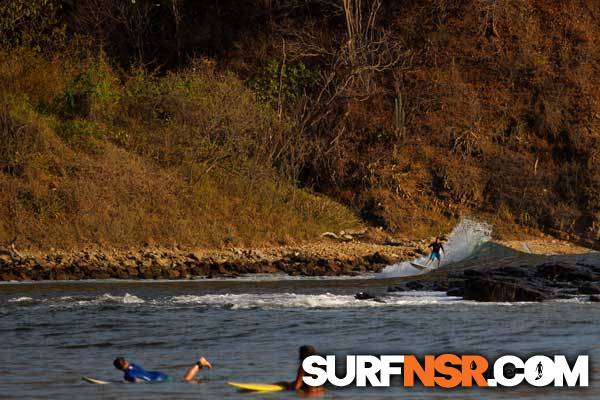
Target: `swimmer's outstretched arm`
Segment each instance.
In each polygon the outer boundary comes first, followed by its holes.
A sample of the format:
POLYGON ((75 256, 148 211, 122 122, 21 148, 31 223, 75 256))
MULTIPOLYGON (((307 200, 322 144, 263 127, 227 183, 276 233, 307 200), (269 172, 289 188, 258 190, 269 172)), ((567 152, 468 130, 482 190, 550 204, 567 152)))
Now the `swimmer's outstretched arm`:
POLYGON ((301 365, 300 365, 297 372, 296 379, 291 384, 291 388, 295 390, 299 390, 301 389, 303 385, 303 381, 304 371, 301 365))
POLYGON ((191 367, 189 369, 183 377, 184 381, 188 381, 188 382, 193 380, 200 370, 200 369, 205 368, 211 369, 213 367, 212 366, 209 361, 204 358, 205 357, 200 357, 197 363, 191 367))

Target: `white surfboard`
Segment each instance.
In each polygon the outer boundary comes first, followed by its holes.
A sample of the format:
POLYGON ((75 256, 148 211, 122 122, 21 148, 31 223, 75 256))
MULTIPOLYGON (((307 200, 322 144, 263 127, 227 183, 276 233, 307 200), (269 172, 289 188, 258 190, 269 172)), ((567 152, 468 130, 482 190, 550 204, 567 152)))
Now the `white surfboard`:
POLYGON ((428 269, 428 266, 426 266, 412 262, 410 262, 411 266, 412 266, 420 270, 423 270, 428 269))
POLYGON ((115 382, 104 381, 96 379, 91 378, 89 377, 83 376, 82 379, 84 381, 91 384, 98 384, 103 385, 113 383, 115 382))

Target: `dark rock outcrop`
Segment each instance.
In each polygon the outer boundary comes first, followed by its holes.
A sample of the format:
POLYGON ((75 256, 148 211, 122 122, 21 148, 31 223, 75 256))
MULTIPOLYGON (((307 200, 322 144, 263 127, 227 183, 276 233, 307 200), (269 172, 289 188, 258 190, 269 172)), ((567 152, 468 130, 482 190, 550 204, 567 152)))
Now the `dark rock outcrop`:
POLYGON ((456 286, 458 287, 453 287, 447 290, 447 292, 446 292, 448 296, 457 297, 463 297, 464 295, 464 288, 462 287, 460 287, 456 286))
POLYGON ((376 302, 385 303, 385 301, 379 297, 378 297, 367 292, 359 292, 355 294, 355 299, 360 300, 374 301, 376 302))
POLYGON ((551 297, 543 291, 528 285, 518 280, 512 280, 498 279, 494 277, 486 278, 481 278, 472 278, 465 281, 465 285, 463 291, 463 298, 466 300, 472 300, 484 302, 508 302, 531 301, 542 301, 551 297))
POLYGON ((588 268, 580 265, 571 265, 563 263, 545 263, 536 267, 534 275, 537 277, 553 281, 589 281, 600 278, 595 274, 588 268))
POLYGON ((411 281, 403 282, 395 286, 388 288, 388 292, 394 292, 417 291, 448 291, 448 286, 447 281, 435 281, 417 280, 411 281))
POLYGON ((600 287, 598 283, 600 276, 592 267, 564 262, 547 262, 538 265, 530 266, 509 266, 480 270, 466 270, 462 272, 462 280, 460 273, 452 276, 454 285, 452 287, 464 287, 463 297, 470 300, 483 301, 541 301, 554 298, 567 298, 579 294, 600 294, 600 287))
POLYGON ((578 288, 579 294, 584 294, 595 295, 600 294, 600 282, 585 282, 578 288))
POLYGON ((389 292, 417 290, 443 290, 450 296, 462 297, 466 300, 486 302, 535 302, 560 298, 570 298, 580 295, 590 295, 600 297, 600 271, 597 265, 592 263, 586 264, 564 261, 554 261, 531 265, 509 265, 494 267, 480 267, 448 272, 444 280, 429 280, 425 277, 419 280, 407 281, 388 288, 389 292))

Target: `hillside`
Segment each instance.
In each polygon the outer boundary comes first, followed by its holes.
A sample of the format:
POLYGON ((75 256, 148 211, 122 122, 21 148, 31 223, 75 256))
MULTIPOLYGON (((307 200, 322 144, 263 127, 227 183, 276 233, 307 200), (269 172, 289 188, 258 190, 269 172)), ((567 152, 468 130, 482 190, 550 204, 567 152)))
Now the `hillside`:
POLYGON ((495 224, 507 236, 524 228, 591 240, 600 239, 600 73, 600 3, 587 1, 513 0, 427 1, 305 0, 200 2, 173 0, 125 3, 113 0, 68 1, 46 0, 33 5, 23 0, 10 0, 0 15, 0 72, 2 144, 0 241, 9 241, 15 234, 32 246, 73 246, 89 242, 115 245, 144 243, 200 245, 246 244, 311 238, 326 230, 341 229, 363 223, 385 227, 392 235, 421 236, 447 229, 460 215, 476 214, 495 224))
POLYGON ((166 246, 188 246, 254 245, 264 243, 285 243, 313 238, 323 232, 356 226, 359 222, 352 212, 335 202, 296 187, 276 173, 267 160, 268 143, 255 136, 280 134, 289 128, 268 109, 255 104, 253 95, 234 76, 217 76, 209 65, 192 73, 184 71, 159 78, 140 73, 120 81, 102 58, 92 58, 72 64, 67 60, 46 60, 28 52, 0 53, 0 126, 2 135, 0 139, 0 241, 7 243, 16 238, 21 247, 48 248, 74 248, 93 245, 119 247, 147 245, 166 246))

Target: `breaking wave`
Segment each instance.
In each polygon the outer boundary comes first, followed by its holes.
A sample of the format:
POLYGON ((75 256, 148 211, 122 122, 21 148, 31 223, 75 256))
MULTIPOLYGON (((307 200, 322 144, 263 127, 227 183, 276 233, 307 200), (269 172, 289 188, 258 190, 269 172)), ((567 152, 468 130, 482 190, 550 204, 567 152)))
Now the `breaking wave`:
MULTIPOLYGON (((452 231, 448 236, 448 240, 444 244, 445 253, 442 257, 441 267, 450 264, 461 261, 476 254, 483 244, 490 241, 492 230, 489 224, 469 219, 463 219, 452 231)), ((424 272, 410 265, 410 262, 405 261, 387 267, 377 276, 382 278, 408 276, 417 275, 424 272)), ((411 261, 423 265, 428 261, 428 256, 423 256, 411 261)))

